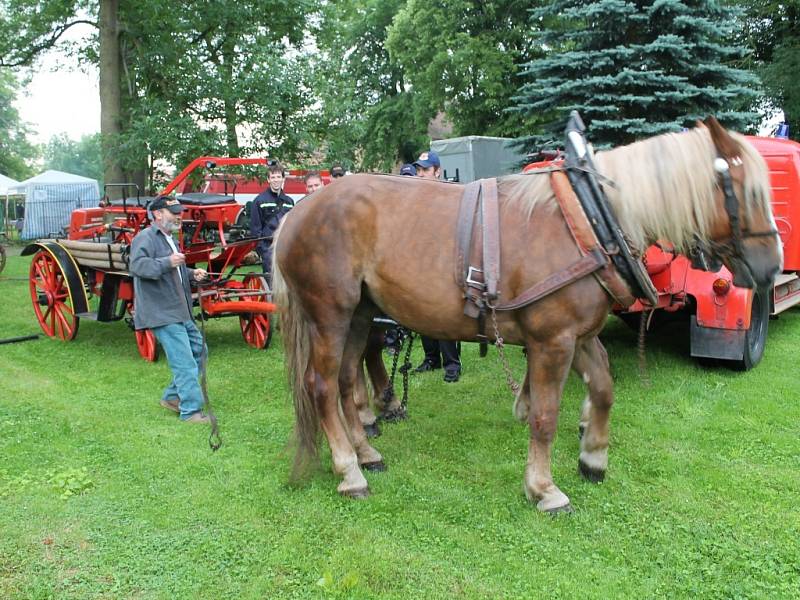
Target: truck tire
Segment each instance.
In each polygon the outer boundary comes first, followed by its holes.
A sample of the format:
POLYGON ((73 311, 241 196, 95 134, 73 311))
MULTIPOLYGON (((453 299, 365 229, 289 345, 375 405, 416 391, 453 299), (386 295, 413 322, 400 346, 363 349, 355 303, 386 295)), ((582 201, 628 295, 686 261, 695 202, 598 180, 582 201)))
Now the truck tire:
POLYGON ((743 371, 750 370, 760 362, 763 356, 767 337, 770 307, 771 288, 757 288, 754 294, 752 304, 750 326, 746 333, 742 361, 734 361, 734 368, 743 371))

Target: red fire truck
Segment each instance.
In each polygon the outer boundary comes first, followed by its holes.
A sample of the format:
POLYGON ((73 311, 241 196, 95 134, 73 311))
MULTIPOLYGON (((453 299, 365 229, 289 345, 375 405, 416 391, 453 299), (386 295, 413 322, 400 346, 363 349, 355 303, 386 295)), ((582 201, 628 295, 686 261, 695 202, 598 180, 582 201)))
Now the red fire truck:
MULTIPOLYGON (((734 286, 732 274, 724 267, 715 273, 693 269, 688 258, 675 252, 667 240, 647 249, 644 259, 648 272, 659 295, 657 309, 652 317, 655 322, 669 321, 671 316, 688 316, 691 355, 702 360, 714 359, 725 361, 735 368, 747 370, 755 366, 762 358, 766 342, 769 318, 784 311, 800 302, 800 144, 787 139, 748 136, 748 140, 767 161, 773 195, 772 205, 784 252, 784 268, 769 291, 750 290, 734 286)), ((614 311, 623 320, 638 327, 639 313, 648 308, 637 302, 626 311, 614 311)), ((526 166, 525 171, 532 170, 544 164, 540 162, 526 166)))

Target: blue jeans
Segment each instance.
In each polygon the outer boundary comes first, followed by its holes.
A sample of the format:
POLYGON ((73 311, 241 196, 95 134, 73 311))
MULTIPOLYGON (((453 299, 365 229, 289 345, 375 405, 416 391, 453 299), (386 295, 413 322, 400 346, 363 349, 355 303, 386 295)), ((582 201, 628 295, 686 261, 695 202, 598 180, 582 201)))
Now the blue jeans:
POLYGON ((164 391, 163 400, 169 400, 179 398, 180 419, 185 420, 202 409, 204 402, 198 378, 200 370, 201 359, 205 350, 201 334, 192 320, 154 328, 152 330, 165 351, 172 374, 172 380, 169 385, 164 391))

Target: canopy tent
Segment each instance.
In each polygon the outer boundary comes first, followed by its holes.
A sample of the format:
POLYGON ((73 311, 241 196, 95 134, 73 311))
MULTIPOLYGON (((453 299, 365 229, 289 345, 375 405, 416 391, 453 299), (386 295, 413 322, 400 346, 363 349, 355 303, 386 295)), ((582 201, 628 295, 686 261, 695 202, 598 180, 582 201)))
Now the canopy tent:
POLYGON ((0 174, 0 195, 6 195, 11 193, 9 190, 18 186, 19 182, 4 175, 0 174))
POLYGON ((69 225, 71 212, 76 209, 94 207, 98 205, 100 198, 98 183, 94 179, 54 170, 49 170, 9 188, 9 193, 20 193, 26 195, 24 224, 21 234, 21 239, 32 239, 62 234, 64 228, 69 225))
POLYGON ((4 175, 0 174, 0 196, 3 196, 0 199, 0 230, 7 230, 7 226, 9 221, 9 202, 10 188, 20 185, 19 182, 4 175))

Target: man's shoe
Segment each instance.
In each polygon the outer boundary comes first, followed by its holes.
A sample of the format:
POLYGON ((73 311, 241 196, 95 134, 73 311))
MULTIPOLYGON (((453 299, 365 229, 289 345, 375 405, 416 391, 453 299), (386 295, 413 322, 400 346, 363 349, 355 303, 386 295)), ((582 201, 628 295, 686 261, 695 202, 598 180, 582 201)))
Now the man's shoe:
POLYGON ((441 368, 440 365, 437 365, 427 359, 425 359, 413 372, 419 373, 431 371, 441 368))
POLYGON ((178 413, 180 412, 179 405, 179 399, 169 400, 162 399, 159 404, 164 408, 173 412, 178 413))
POLYGON ((183 422, 190 423, 209 423, 210 421, 208 416, 199 412, 191 414, 188 418, 182 420, 183 422))
POLYGON ((452 369, 450 370, 445 370, 444 381, 450 383, 459 381, 460 375, 460 369, 452 369))

